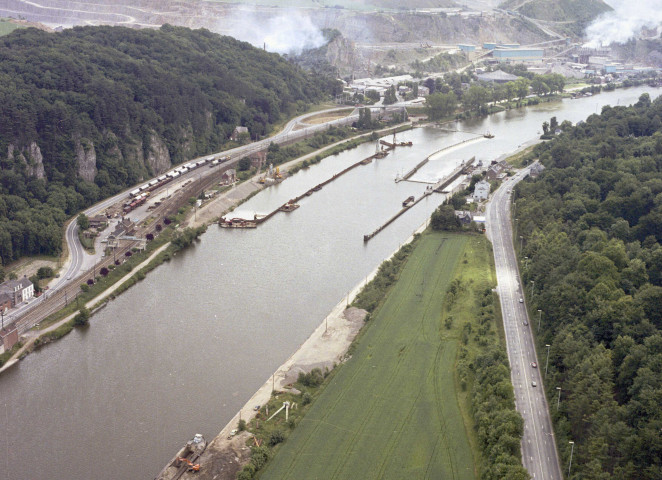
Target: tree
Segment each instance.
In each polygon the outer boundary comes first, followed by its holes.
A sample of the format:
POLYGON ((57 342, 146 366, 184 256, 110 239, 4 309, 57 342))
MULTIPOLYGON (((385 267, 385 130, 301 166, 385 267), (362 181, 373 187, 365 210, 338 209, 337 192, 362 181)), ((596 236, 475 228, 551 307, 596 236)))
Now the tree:
POLYGON ((467 89, 463 96, 462 101, 466 109, 470 111, 480 109, 483 105, 487 103, 490 97, 488 90, 484 87, 474 84, 467 89))
POLYGON ((52 268, 44 266, 45 267, 40 267, 37 272, 37 276, 41 279, 46 278, 50 278, 54 276, 54 272, 52 268))
POLYGON ((452 114, 457 107, 457 99, 454 94, 451 92, 446 94, 442 93, 437 93, 429 95, 426 99, 426 110, 429 120, 439 120, 452 114))
POLYGON ((99 272, 103 277, 107 276, 109 272, 108 268, 104 267, 102 267, 99 272))
POLYGON ((238 170, 241 171, 246 171, 250 169, 251 167, 251 160, 247 157, 245 157, 238 161, 238 170))
POLYGON ((437 208, 432 215, 430 225, 435 230, 456 231, 461 228, 461 222, 455 215, 453 205, 445 204, 437 208))
POLYGON ((82 326, 88 324, 89 320, 90 314, 89 310, 85 307, 84 307, 80 309, 78 314, 74 317, 74 325, 78 326, 82 326))
POLYGON ((77 220, 78 225, 81 230, 87 230, 89 227, 89 218, 84 214, 82 213, 78 215, 77 220))
POLYGON ((389 105, 393 104, 397 102, 397 97, 395 87, 393 85, 387 89, 384 95, 383 105, 389 105))

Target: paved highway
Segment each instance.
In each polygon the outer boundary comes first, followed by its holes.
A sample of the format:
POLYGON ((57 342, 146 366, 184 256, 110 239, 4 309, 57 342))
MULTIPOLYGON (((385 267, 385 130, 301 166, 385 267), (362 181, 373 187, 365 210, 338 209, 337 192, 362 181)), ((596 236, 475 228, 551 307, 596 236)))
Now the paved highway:
POLYGON ((505 182, 493 195, 486 212, 486 224, 487 234, 493 245, 498 285, 497 289, 501 304, 507 348, 511 369, 511 378, 514 389, 516 407, 524 419, 524 432, 521 445, 523 464, 534 480, 562 480, 562 476, 543 384, 544 367, 533 367, 532 361, 539 365, 536 355, 532 330, 532 324, 529 320, 514 248, 510 212, 512 187, 530 173, 527 168, 505 182))

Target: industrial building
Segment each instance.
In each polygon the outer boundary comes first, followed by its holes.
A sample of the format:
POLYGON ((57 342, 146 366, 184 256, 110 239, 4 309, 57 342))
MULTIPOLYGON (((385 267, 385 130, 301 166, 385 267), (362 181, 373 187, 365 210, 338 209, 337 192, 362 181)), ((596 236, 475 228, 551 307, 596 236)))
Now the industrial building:
POLYGON ((466 52, 473 52, 476 50, 476 46, 475 45, 467 44, 459 44, 458 47, 461 51, 466 52))
POLYGON ((507 62, 512 61, 516 62, 535 61, 542 61, 544 54, 544 49, 528 48, 506 48, 498 47, 491 52, 494 59, 500 62, 507 62))

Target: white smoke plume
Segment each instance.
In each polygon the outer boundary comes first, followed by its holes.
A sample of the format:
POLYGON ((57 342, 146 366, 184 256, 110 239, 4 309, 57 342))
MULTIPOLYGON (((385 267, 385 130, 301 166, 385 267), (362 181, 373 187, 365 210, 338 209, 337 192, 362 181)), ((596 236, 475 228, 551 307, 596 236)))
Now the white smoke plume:
POLYGON ((266 50, 283 54, 299 54, 304 50, 320 47, 325 44, 325 39, 320 29, 314 25, 310 18, 297 10, 287 10, 277 9, 278 15, 274 16, 265 10, 261 11, 253 9, 240 8, 233 10, 233 14, 224 21, 220 28, 223 32, 240 40, 248 42, 259 48, 266 47, 266 50))
POLYGON ((586 46, 593 47, 605 46, 614 43, 624 43, 638 35, 643 28, 659 30, 662 25, 662 0, 607 0, 607 2, 614 10, 606 13, 597 18, 586 30, 586 36, 589 41, 586 46))

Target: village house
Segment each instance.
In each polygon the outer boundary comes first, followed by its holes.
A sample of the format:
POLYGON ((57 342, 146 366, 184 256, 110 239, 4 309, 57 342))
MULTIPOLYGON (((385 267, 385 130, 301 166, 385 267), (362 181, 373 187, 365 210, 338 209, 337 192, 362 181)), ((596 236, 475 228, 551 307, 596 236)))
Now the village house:
POLYGON ((99 230, 103 230, 107 225, 108 224, 108 220, 106 216, 102 215, 97 215, 95 216, 89 217, 89 227, 92 228, 99 230))
POLYGON ((233 141, 239 141, 241 135, 244 134, 248 135, 249 133, 248 128, 243 126, 236 126, 230 138, 233 141))
POLYGON ((12 309, 12 297, 6 292, 0 292, 0 311, 6 313, 11 307, 12 309))
POLYGON ((486 172, 486 176, 488 180, 493 180, 500 179, 504 178, 507 174, 507 170, 509 169, 509 165, 504 161, 502 161, 497 163, 493 163, 487 168, 486 172))
POLYGON ((227 169, 221 176, 221 183, 224 184, 230 184, 236 182, 236 170, 234 169, 227 169))
POLYGON ((475 184, 473 198, 477 202, 479 202, 487 199, 489 195, 490 191, 490 183, 484 180, 481 180, 475 184))
POLYGON ((260 168, 264 165, 266 164, 267 156, 267 152, 268 151, 264 150, 263 151, 259 151, 252 154, 250 158, 251 163, 251 167, 256 168, 260 168))
POLYGON ((455 216, 459 219, 461 224, 463 225, 467 225, 471 223, 473 221, 471 211, 461 210, 460 211, 456 210, 455 212, 455 216))
POLYGON ((537 162, 532 165, 532 166, 530 170, 530 177, 535 178, 539 176, 545 168, 541 163, 537 162))
POLYGON ((25 276, 22 279, 12 280, 0 284, 0 301, 2 306, 6 305, 6 297, 9 297, 11 303, 10 308, 18 305, 24 301, 26 301, 34 297, 34 286, 31 281, 25 276))
POLYGON ((109 241, 112 240, 117 240, 124 236, 132 236, 135 232, 135 224, 128 218, 122 217, 116 226, 114 230, 110 233, 108 237, 109 241))

